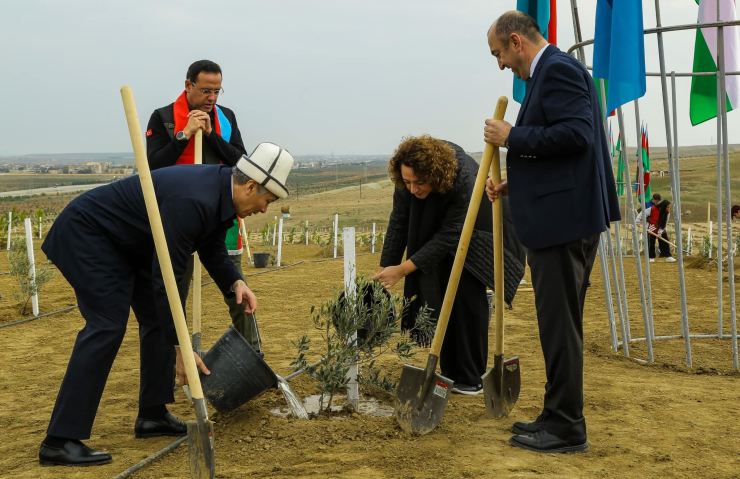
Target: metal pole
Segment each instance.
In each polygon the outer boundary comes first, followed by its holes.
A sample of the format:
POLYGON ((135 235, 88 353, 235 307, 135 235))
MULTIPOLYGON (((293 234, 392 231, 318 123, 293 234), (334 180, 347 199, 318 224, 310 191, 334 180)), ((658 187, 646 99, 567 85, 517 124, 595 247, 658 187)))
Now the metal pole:
MULTIPOLYGON (((718 27, 718 48, 720 88, 718 95, 721 99, 721 109, 722 123, 722 135, 724 166, 725 192, 726 230, 728 270, 728 287, 731 315, 731 336, 733 359, 733 368, 736 372, 739 368, 738 359, 737 331, 734 274, 734 267, 732 231, 731 199, 728 140, 726 91, 724 38, 724 27, 718 27)), ((719 242, 718 247, 721 242, 721 230, 718 225, 719 242)), ((722 255, 718 254, 718 264, 722 264, 722 255)))
MULTIPOLYGON (((609 277, 609 271, 606 258, 606 249, 603 243, 603 235, 599 243, 599 248, 600 264, 604 287, 605 298, 607 305, 608 320, 612 342, 612 349, 617 352, 617 341, 613 302, 609 277)), ((576 0, 571 0, 571 5, 573 17, 574 33, 578 42, 580 41, 581 35, 579 17, 576 2, 576 0)), ((606 119, 608 115, 606 111, 604 81, 600 79, 601 85, 601 98, 602 104, 603 126, 605 134, 605 139, 608 134, 607 122, 606 119)), ((582 47, 578 52, 579 61, 586 67, 585 56, 582 47)), ((606 234, 611 235, 611 231, 609 229, 606 234)), ((620 301, 619 294, 617 300, 620 301)))
MULTIPOLYGON (((631 341, 631 331, 628 308, 625 276, 622 250, 621 243, 620 222, 615 222, 615 234, 617 254, 619 269, 619 280, 621 284, 622 300, 622 307, 624 315, 625 331, 623 331, 623 341, 626 337, 627 342, 631 341)), ((627 216, 627 209, 625 205, 625 216, 627 216)), ((626 349, 624 354, 627 354, 626 349)))
POLYGON ((641 127, 638 98, 634 100, 636 123, 636 138, 640 138, 636 142, 638 181, 640 189, 640 210, 643 212, 641 216, 641 223, 643 236, 645 267, 645 275, 648 312, 650 325, 651 335, 655 336, 653 315, 650 264, 648 241, 647 220, 645 211, 646 207, 644 176, 644 164, 642 160, 641 127))
MULTIPOLYGON (((718 272, 718 334, 721 339, 723 335, 723 284, 722 280, 723 274, 722 251, 722 235, 721 231, 722 225, 722 147, 722 134, 723 130, 721 113, 723 100, 719 93, 721 89, 721 79, 719 75, 717 77, 717 221, 718 243, 716 251, 717 258, 718 272)), ((718 28, 718 53, 717 64, 719 67, 719 52, 724 50, 723 40, 719 39, 724 37, 723 28, 718 28)), ((717 0, 717 22, 720 18, 720 4, 717 0)), ((708 239, 711 246, 712 238, 711 232, 708 239)))
MULTIPOLYGON (((649 362, 654 362, 652 343, 652 331, 647 309, 641 261, 638 252, 637 235, 632 196, 630 193, 628 199, 629 206, 628 211, 629 224, 631 225, 633 233, 632 238, 633 248, 636 253, 635 257, 639 287, 640 293, 643 318, 649 362)), ((624 125, 624 120, 621 105, 617 110, 618 119, 620 131, 622 135, 622 144, 624 151, 627 151, 626 131, 624 125)), ((629 170, 629 162, 624 160, 624 174, 627 179, 631 178, 629 170)))
POLYGON ((628 338, 623 311, 619 283, 619 279, 617 275, 611 236, 611 230, 606 232, 608 252, 610 262, 611 276, 614 282, 614 290, 616 291, 617 299, 617 308, 620 324, 621 334, 624 345, 624 355, 629 356, 628 338))
MULTIPOLYGON (((616 352, 618 348, 617 345, 617 338, 616 327, 614 319, 614 312, 610 284, 610 280, 608 274, 605 243, 604 238, 604 233, 602 233, 598 247, 598 252, 602 273, 602 277, 607 307, 609 328, 612 345, 612 349, 616 352)), ((610 230, 607 230, 606 234, 610 234, 610 230)))
MULTIPOLYGON (((677 233, 676 238, 679 278, 681 309, 681 317, 682 333, 684 337, 687 367, 692 367, 692 359, 689 324, 687 306, 685 279, 682 228, 682 214, 680 192, 680 172, 677 121, 676 76, 675 78, 675 72, 671 71, 671 79, 672 93, 674 154, 672 160, 669 156, 669 163, 671 186, 673 193, 673 204, 674 222, 677 233)), ((691 241, 688 237, 686 241, 691 241)))
MULTIPOLYGON (((580 43, 582 41, 580 28, 580 24, 577 4, 576 0, 571 0, 571 7, 573 20, 574 34, 577 43, 580 43)), ((582 64, 586 65, 585 54, 582 46, 577 51, 577 56, 579 60, 582 64)))
MULTIPOLYGON (((666 133, 667 149, 669 164, 671 188, 673 195, 673 211, 675 228, 677 232, 676 237, 679 277, 681 308, 681 321, 682 333, 685 339, 685 345, 687 366, 692 367, 692 359, 690 341, 690 335, 686 297, 685 280, 683 260, 683 243, 681 223, 681 207, 678 150, 676 90, 675 79, 675 72, 671 73, 672 77, 673 137, 671 139, 671 130, 670 111, 666 73, 664 48, 662 31, 657 33, 664 113, 664 118, 666 133), (675 151, 672 151, 672 139, 675 147, 675 151)), ((657 29, 661 27, 660 1, 655 0, 657 29)))

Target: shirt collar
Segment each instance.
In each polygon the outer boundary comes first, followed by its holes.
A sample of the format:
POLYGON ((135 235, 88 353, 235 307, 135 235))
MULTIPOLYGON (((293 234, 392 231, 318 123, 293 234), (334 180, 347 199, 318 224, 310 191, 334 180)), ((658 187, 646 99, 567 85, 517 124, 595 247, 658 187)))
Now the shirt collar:
POLYGON ((222 183, 221 194, 221 220, 226 221, 235 217, 236 213, 233 201, 233 190, 232 169, 228 167, 222 166, 220 169, 221 185, 222 183), (226 183, 228 181, 230 186, 227 190, 226 183), (225 192, 229 191, 229 193, 225 192))
POLYGON ((541 48, 535 57, 530 67, 529 79, 530 77, 531 79, 534 75, 535 69, 540 58, 549 44, 548 42, 544 47, 541 48))

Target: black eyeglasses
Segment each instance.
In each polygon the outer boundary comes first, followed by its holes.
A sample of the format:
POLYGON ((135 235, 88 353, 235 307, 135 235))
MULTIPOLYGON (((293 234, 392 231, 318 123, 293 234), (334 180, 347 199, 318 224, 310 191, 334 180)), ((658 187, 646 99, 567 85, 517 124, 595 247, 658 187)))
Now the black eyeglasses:
POLYGON ((218 96, 224 93, 224 89, 220 88, 216 90, 209 88, 203 88, 197 87, 197 85, 196 84, 191 82, 194 87, 197 88, 205 95, 216 94, 214 95, 218 96))

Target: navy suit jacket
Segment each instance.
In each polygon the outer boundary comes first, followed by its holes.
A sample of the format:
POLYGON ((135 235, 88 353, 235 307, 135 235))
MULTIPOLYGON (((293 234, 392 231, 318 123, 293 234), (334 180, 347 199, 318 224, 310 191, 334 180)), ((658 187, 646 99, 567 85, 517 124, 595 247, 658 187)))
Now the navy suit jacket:
MULTIPOLYGON (((134 176, 89 191, 72 201, 62 212, 52 226, 41 248, 75 289, 82 284, 95 284, 96 275, 115 275, 125 271, 143 271, 153 284, 157 315, 169 340, 177 345, 173 321, 155 248, 139 176, 134 176), (69 251, 79 247, 94 252, 96 246, 100 251, 98 268, 76 263, 69 251), (79 228, 86 232, 84 243, 76 239, 79 228)), ((225 296, 234 296, 230 286, 241 277, 228 255, 225 244, 226 231, 232 226, 236 214, 232 198, 232 173, 230 167, 219 165, 179 165, 151 172, 174 273, 178 283, 185 272, 187 259, 197 250, 201 261, 225 296)), ((132 278, 121 278, 123 284, 132 278)), ((185 297, 185 291, 180 291, 181 298, 185 297)))
POLYGON ((516 232, 522 244, 528 248, 537 249, 558 245, 588 237, 602 232, 609 228, 609 222, 621 220, 615 182, 607 146, 596 89, 592 77, 581 63, 549 44, 541 56, 527 85, 527 91, 515 124, 509 135, 509 147, 506 159, 511 213, 516 232))

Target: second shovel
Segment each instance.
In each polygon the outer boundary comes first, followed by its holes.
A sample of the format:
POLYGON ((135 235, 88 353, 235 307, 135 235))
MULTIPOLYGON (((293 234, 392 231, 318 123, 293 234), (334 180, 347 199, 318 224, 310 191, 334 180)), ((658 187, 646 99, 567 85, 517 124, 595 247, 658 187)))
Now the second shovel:
MULTIPOLYGON (((496 418, 506 417, 513 408, 519 396, 521 384, 521 378, 518 356, 504 361, 503 321, 504 299, 503 225, 503 210, 500 198, 493 202, 493 232, 494 254, 494 332, 495 336, 494 357, 494 366, 482 376, 485 406, 490 416, 496 418)), ((493 154, 491 164, 491 176, 494 186, 501 184, 500 159, 499 149, 487 143, 486 148, 493 148, 493 154)))

